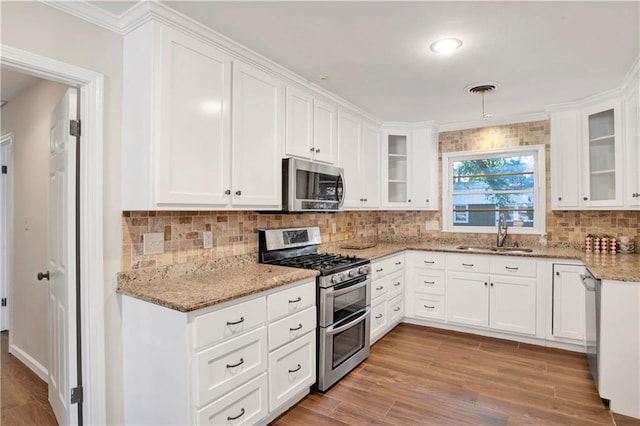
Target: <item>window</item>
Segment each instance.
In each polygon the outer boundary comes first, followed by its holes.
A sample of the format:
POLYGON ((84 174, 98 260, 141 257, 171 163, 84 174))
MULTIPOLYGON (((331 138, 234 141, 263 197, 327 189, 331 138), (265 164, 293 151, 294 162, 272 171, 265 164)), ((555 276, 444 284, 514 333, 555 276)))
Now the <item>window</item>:
POLYGON ((496 232, 498 221, 501 213, 505 215, 510 233, 521 234, 540 234, 545 232, 545 184, 544 145, 488 151, 443 153, 443 225, 445 231, 461 232, 490 233, 496 232))

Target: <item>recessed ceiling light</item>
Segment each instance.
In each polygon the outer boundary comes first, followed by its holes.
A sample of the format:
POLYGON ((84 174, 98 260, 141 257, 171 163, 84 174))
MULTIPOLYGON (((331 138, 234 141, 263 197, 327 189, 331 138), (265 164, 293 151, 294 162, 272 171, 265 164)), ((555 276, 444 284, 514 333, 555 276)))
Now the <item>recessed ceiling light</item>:
POLYGON ((430 48, 433 52, 438 53, 450 53, 456 50, 461 47, 462 41, 458 39, 454 38, 445 38, 438 40, 431 44, 430 48))

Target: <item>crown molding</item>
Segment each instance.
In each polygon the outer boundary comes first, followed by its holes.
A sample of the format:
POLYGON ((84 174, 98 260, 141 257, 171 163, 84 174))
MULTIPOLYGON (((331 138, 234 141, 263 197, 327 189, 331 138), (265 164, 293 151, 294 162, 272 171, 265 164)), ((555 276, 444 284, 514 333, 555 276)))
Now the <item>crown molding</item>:
POLYGON ((406 129, 408 130, 420 128, 437 128, 435 121, 408 122, 388 121, 384 121, 381 125, 383 129, 406 129))
POLYGON ((498 126, 548 120, 550 115, 546 112, 534 113, 508 116, 502 117, 477 120, 463 122, 445 123, 439 125, 439 130, 441 134, 443 132, 454 131, 498 126))

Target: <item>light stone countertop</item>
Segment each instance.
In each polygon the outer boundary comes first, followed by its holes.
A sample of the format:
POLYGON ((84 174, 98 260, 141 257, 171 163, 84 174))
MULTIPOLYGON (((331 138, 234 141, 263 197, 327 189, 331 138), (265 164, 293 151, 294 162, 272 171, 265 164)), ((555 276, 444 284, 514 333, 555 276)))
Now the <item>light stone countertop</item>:
MULTIPOLYGON (((317 271, 260 264, 256 263, 256 255, 230 257, 213 261, 135 270, 118 274, 118 292, 178 311, 189 312, 317 276, 317 271)), ((640 254, 595 255, 585 253, 574 248, 560 247, 534 248, 532 253, 520 253, 470 252, 475 255, 512 256, 533 258, 566 259, 582 261, 597 279, 640 283, 640 254)), ((319 249, 322 252, 336 253, 374 260, 408 250, 460 253, 455 244, 445 244, 441 242, 412 241, 402 242, 375 242, 351 240, 341 242, 322 244, 319 249)))

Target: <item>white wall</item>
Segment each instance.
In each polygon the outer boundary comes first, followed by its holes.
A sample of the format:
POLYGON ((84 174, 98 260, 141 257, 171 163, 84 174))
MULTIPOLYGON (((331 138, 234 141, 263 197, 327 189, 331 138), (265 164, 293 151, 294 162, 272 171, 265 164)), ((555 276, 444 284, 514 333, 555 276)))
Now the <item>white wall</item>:
POLYGON ((105 332, 107 396, 107 424, 123 424, 121 318, 120 309, 116 295, 116 273, 120 270, 121 254, 121 230, 120 187, 121 89, 123 42, 122 36, 54 9, 41 2, 30 1, 12 2, 2 1, 0 5, 1 27, 1 43, 105 74, 104 185, 104 283, 85 283, 92 286, 103 286, 105 293, 105 332))
POLYGON ((12 172, 14 193, 13 198, 14 219, 13 234, 13 245, 10 249, 12 263, 11 304, 11 329, 12 343, 20 350, 48 369, 48 324, 47 311, 48 281, 37 281, 36 273, 47 270, 48 187, 48 150, 50 117, 53 109, 68 88, 64 85, 42 80, 13 99, 2 108, 2 135, 13 132, 12 172))

